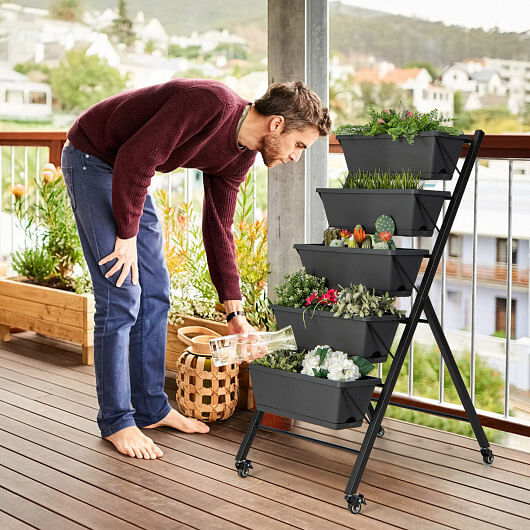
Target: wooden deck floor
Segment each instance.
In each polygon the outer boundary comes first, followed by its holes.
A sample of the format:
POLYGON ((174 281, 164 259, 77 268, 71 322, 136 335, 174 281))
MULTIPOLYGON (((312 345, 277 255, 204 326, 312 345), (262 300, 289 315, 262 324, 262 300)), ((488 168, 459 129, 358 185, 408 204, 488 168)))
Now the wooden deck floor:
MULTIPOLYGON (((164 458, 156 461, 137 460, 119 455, 100 436, 95 420, 97 405, 93 368, 80 365, 80 347, 27 333, 15 334, 10 343, 0 344, 0 529, 28 528, 140 528, 153 529, 196 528, 316 529, 449 528, 476 529, 501 528, 530 529, 530 454, 494 445, 495 461, 491 467, 484 466, 475 440, 393 420, 385 420, 386 436, 377 440, 359 490, 369 502, 358 516, 347 511, 343 493, 355 458, 353 454, 260 430, 250 453, 254 468, 246 480, 238 477, 234 467, 234 458, 251 414, 241 411, 225 422, 213 425, 210 435, 188 435, 164 429, 149 433, 164 450, 164 458)), ((364 428, 335 432, 300 422, 295 431, 345 445, 360 442, 364 428)), ((167 391, 174 394, 175 384, 168 380, 167 391)))

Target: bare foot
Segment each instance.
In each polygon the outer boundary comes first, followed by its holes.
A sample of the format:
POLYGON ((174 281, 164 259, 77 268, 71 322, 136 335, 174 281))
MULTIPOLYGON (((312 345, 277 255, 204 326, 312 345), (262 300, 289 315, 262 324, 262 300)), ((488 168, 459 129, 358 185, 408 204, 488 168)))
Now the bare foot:
POLYGON ((169 414, 160 421, 154 424, 144 427, 147 428, 154 428, 162 426, 166 426, 174 428, 187 433, 207 433, 210 429, 208 425, 196 419, 185 417, 174 409, 172 409, 169 414))
POLYGON ((161 457, 163 453, 160 448, 155 445, 152 439, 143 434, 136 426, 131 426, 120 430, 105 438, 113 444, 120 453, 133 457, 147 459, 155 459, 161 457))

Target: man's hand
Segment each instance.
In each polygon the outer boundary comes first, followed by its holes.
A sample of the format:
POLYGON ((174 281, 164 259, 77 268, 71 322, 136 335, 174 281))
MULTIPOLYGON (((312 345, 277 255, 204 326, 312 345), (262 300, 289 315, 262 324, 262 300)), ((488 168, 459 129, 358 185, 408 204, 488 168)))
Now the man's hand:
POLYGON ((131 281, 135 286, 138 282, 138 272, 137 255, 136 236, 128 239, 122 239, 116 237, 115 247, 113 252, 100 260, 98 265, 102 265, 115 259, 117 260, 111 268, 104 276, 108 278, 113 275, 121 269, 121 273, 116 283, 117 288, 121 286, 131 271, 131 281))

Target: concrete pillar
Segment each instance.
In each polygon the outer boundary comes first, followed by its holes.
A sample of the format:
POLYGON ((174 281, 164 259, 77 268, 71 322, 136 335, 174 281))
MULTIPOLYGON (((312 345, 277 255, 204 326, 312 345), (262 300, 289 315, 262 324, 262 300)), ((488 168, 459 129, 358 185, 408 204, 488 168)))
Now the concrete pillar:
MULTIPOLYGON (((307 242, 320 242, 326 222, 323 209, 318 196, 313 190, 318 186, 325 186, 327 182, 327 168, 328 146, 327 139, 321 139, 295 164, 291 163, 270 169, 268 173, 268 258, 271 265, 271 273, 269 277, 269 296, 274 299, 274 287, 283 280, 284 275, 300 268, 301 262, 292 244, 307 242)), ((326 104, 328 100, 328 15, 327 0, 268 0, 268 61, 269 83, 296 80, 306 81, 319 95, 326 104)))

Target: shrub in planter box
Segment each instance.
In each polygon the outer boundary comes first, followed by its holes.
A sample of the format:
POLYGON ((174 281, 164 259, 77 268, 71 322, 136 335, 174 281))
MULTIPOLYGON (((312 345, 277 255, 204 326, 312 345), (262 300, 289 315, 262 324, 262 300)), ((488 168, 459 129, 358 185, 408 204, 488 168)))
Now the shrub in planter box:
POLYGON ((291 354, 289 361, 283 369, 271 368, 282 364, 263 359, 251 363, 250 370, 254 386, 257 409, 309 422, 334 429, 356 427, 361 425, 366 412, 375 386, 382 383, 380 379, 365 375, 374 367, 365 361, 358 364, 341 352, 332 352, 329 346, 318 346, 300 361, 300 354, 291 354), (297 373, 301 368, 304 373, 297 373))
POLYGON ((396 172, 409 171, 421 173, 421 179, 451 179, 464 143, 469 138, 457 129, 443 125, 435 110, 427 114, 409 112, 405 108, 398 111, 388 109, 379 113, 370 108, 370 122, 362 126, 342 126, 335 131, 344 153, 349 172, 353 173, 358 170, 372 170, 396 172))

